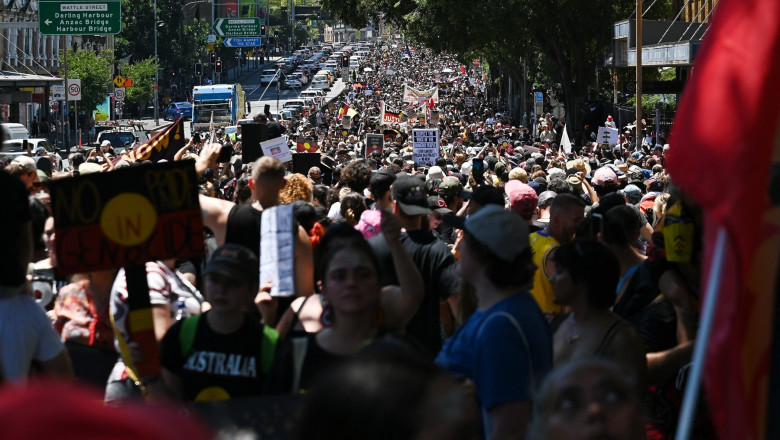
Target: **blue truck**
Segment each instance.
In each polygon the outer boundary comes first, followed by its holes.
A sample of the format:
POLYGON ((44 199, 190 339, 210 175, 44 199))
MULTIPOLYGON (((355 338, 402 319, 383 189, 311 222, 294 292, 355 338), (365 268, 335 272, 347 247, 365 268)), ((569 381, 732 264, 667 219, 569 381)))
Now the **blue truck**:
POLYGON ((245 95, 240 84, 219 84, 213 85, 195 86, 193 90, 192 132, 209 132, 213 115, 213 124, 215 129, 222 127, 237 125, 237 121, 245 117, 245 95))

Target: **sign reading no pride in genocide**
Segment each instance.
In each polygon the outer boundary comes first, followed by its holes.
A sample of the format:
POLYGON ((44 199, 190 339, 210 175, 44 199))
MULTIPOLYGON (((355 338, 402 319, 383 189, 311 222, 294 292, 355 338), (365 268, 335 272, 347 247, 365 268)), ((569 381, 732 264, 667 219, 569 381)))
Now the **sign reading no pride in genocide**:
POLYGON ((198 198, 196 174, 191 160, 120 169, 107 173, 94 173, 51 182, 52 209, 57 237, 58 269, 63 275, 132 266, 144 265, 148 261, 198 256, 204 254, 203 225, 198 198))
POLYGON ((121 0, 39 0, 39 31, 45 35, 75 35, 88 34, 95 35, 118 34, 121 30, 121 0))
POLYGON ((412 135, 413 151, 413 159, 416 164, 426 166, 435 164, 436 160, 439 156, 439 133, 438 129, 413 129, 412 135))

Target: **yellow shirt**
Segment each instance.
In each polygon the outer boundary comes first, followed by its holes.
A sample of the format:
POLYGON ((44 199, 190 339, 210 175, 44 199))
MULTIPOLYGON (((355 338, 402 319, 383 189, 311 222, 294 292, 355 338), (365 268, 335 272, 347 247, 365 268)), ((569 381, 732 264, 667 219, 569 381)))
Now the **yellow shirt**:
POLYGON ((550 278, 553 275, 545 270, 551 253, 555 249, 561 245, 552 237, 548 235, 543 231, 538 231, 530 234, 530 242, 533 253, 533 261, 537 268, 534 277, 533 287, 530 292, 544 313, 563 313, 564 307, 553 302, 553 287, 550 278))

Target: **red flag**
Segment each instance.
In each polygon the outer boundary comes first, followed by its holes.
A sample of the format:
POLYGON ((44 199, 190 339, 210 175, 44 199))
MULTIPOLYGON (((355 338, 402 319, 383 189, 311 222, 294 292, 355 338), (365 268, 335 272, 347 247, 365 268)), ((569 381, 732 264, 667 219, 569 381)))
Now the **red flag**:
POLYGON ((767 410, 771 377, 770 358, 772 351, 777 273, 780 254, 780 212, 777 182, 770 199, 770 163, 776 172, 780 166, 780 33, 780 2, 773 0, 723 0, 718 4, 678 110, 670 143, 668 169, 674 182, 701 205, 705 212, 705 271, 709 271, 717 229, 724 228, 728 237, 723 271, 719 285, 720 295, 705 364, 705 383, 713 418, 721 439, 764 439, 767 435, 767 410))

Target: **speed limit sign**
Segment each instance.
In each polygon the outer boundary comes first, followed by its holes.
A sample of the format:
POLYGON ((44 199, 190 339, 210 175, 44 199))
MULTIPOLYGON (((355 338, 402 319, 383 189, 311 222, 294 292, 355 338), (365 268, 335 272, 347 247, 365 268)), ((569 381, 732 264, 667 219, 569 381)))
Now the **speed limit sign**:
POLYGON ((125 90, 123 89, 116 89, 114 93, 115 100, 118 101, 123 101, 125 97, 125 90))
POLYGON ((81 100, 81 79, 68 79, 67 92, 68 96, 68 100, 72 101, 76 101, 81 100))

